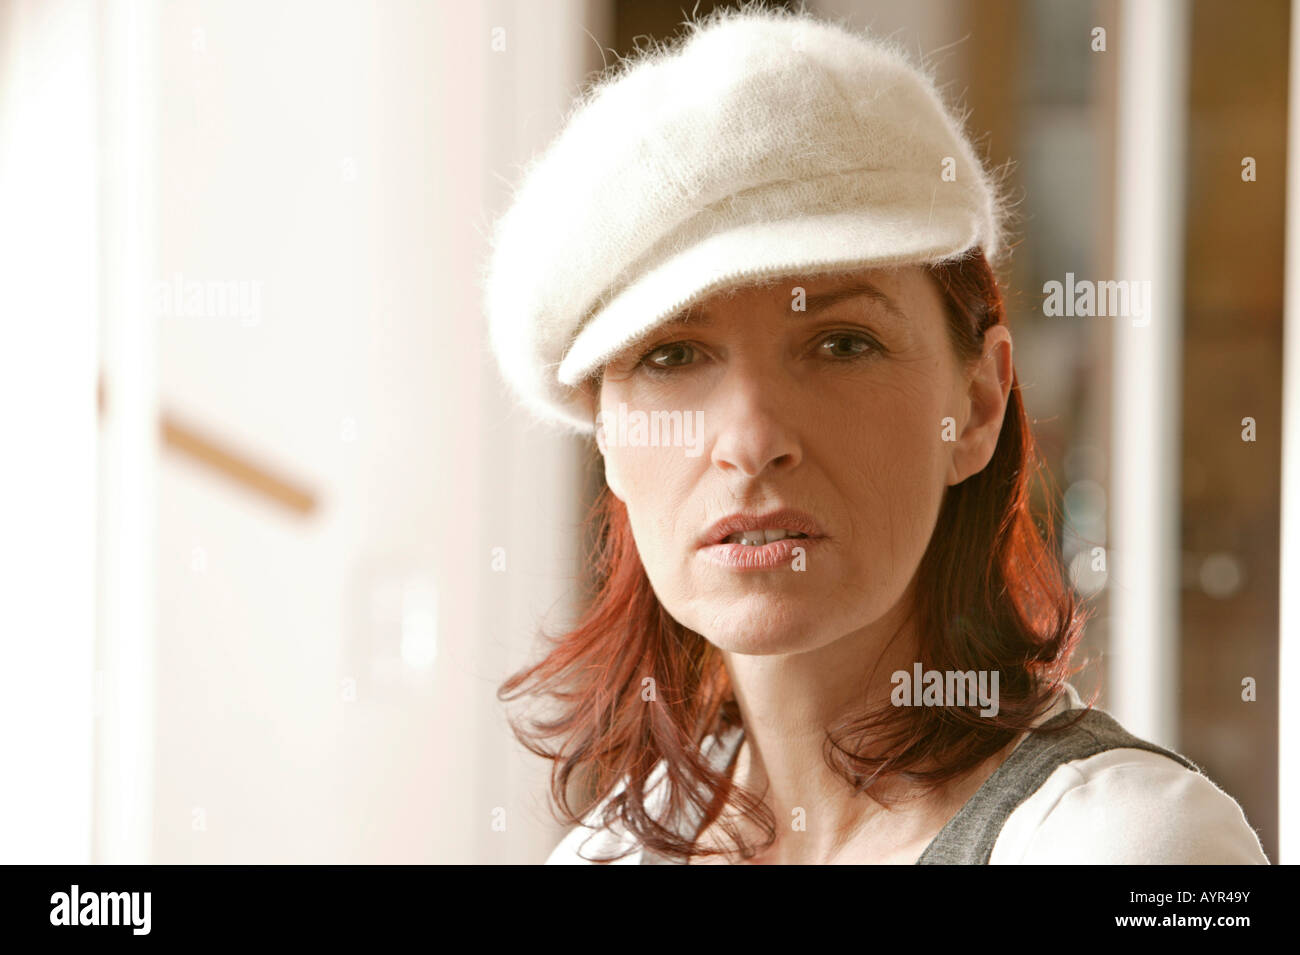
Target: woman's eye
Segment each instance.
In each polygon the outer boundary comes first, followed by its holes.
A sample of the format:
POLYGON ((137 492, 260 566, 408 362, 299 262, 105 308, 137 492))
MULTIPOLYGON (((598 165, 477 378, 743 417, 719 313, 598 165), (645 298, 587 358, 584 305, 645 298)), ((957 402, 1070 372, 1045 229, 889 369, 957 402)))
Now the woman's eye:
POLYGON ((868 354, 877 350, 876 342, 864 335, 847 333, 838 333, 825 338, 821 343, 821 349, 829 356, 836 359, 853 358, 868 354))
POLYGON ((640 363, 653 371, 679 367, 689 364, 694 354, 694 349, 689 344, 681 342, 659 346, 646 353, 642 358, 640 363))

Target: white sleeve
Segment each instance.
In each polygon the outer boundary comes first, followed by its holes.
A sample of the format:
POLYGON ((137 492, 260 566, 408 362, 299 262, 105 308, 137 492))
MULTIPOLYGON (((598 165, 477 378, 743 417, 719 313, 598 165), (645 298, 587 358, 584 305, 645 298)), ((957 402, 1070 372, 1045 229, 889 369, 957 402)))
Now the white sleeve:
MULTIPOLYGON (((585 865, 598 864, 591 858, 584 858, 579 855, 579 848, 586 857, 604 858, 620 850, 619 841, 615 834, 607 830, 596 830, 586 826, 575 826, 568 831, 547 858, 545 865, 585 865)), ((640 851, 634 851, 623 858, 612 861, 607 864, 640 865, 640 851)))
POLYGON ((610 857, 630 845, 635 850, 623 857, 606 864, 641 865, 641 847, 621 829, 597 828, 596 823, 600 820, 607 805, 625 786, 626 780, 619 781, 613 791, 585 816, 584 824, 575 826, 568 831, 546 859, 546 865, 590 865, 599 864, 592 859, 610 857))
MULTIPOLYGON (((609 795, 584 818, 584 824, 570 829, 548 857, 546 864, 598 864, 578 855, 579 849, 587 857, 606 858, 630 848, 627 855, 608 864, 638 865, 643 864, 663 864, 656 854, 647 852, 644 847, 621 826, 598 828, 598 824, 608 803, 625 788, 627 779, 619 781, 609 795)), ((711 735, 703 743, 702 751, 716 770, 723 771, 736 752, 743 735, 739 727, 733 727, 721 735, 711 735)), ((647 778, 646 809, 658 818, 665 811, 668 794, 666 786, 666 761, 660 760, 647 778)))
POLYGON ((1204 775, 1188 769, 1165 756, 1140 749, 1121 748, 1060 766, 1038 791, 1013 812, 1002 829, 989 861, 995 864, 1268 864, 1257 835, 1248 823, 1239 804, 1204 775))

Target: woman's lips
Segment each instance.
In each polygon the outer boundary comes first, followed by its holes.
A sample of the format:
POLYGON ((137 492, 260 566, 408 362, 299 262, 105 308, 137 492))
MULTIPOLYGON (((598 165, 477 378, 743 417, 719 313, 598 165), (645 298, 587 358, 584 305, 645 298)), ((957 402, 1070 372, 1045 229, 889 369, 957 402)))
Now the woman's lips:
POLYGON ((818 522, 809 513, 793 508, 783 507, 763 513, 753 512, 738 512, 719 520, 703 533, 697 542, 697 546, 702 547, 723 543, 732 534, 761 530, 766 531, 784 531, 788 533, 801 533, 810 538, 823 537, 824 533, 818 522))
POLYGON ((749 545, 738 543, 718 543, 700 548, 700 553, 708 560, 720 566, 738 570, 757 570, 792 566, 795 559, 806 554, 825 539, 821 537, 787 538, 760 545, 749 545), (800 548, 800 555, 794 552, 800 548))

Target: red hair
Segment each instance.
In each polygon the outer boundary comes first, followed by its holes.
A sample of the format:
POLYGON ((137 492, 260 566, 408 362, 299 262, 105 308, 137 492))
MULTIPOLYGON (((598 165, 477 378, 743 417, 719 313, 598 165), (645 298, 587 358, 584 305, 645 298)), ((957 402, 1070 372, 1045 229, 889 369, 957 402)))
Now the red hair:
MULTIPOLYGON (((588 517, 595 546, 596 594, 571 632, 552 639, 546 657, 506 679, 497 694, 505 701, 527 694, 559 704, 554 717, 511 728, 528 750, 552 760, 551 795, 565 824, 580 824, 599 802, 607 802, 598 826, 619 824, 644 847, 678 861, 724 851, 704 847, 676 825, 689 803, 708 826, 729 805, 766 835, 760 845, 748 845, 730 823, 723 829, 743 858, 767 848, 776 836, 775 818, 764 802, 709 766, 699 750, 704 737, 742 722, 720 651, 701 635, 682 626, 659 603, 639 557, 624 505, 605 487, 588 517), (656 818, 646 807, 647 781, 659 762, 665 762, 668 818, 656 818), (654 699, 642 699, 643 679, 654 678, 654 699), (584 794, 572 804, 568 790, 576 780, 584 794)), ((979 716, 979 703, 966 707, 896 707, 887 702, 844 715, 827 729, 826 761, 853 789, 885 803, 879 784, 892 777, 932 790, 977 767, 1028 729, 1061 689, 1088 615, 1067 580, 1055 547, 1052 506, 1055 490, 1043 469, 1014 374, 997 446, 986 468, 946 490, 935 530, 917 571, 914 615, 920 661, 927 671, 999 670, 999 711, 992 717, 979 716), (1047 521, 1039 526, 1031 513, 1031 488, 1035 479, 1046 484, 1047 521)), ((944 299, 950 342, 961 364, 979 359, 986 329, 1005 320, 1005 306, 996 276, 979 250, 959 260, 927 268, 944 299)))

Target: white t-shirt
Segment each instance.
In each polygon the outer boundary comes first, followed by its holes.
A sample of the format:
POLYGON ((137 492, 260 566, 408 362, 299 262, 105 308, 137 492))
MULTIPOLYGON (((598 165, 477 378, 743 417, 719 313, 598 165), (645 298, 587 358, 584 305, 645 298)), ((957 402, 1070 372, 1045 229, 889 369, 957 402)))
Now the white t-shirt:
MULTIPOLYGON (((1239 804, 1207 778, 1160 754, 1141 749, 1119 748, 1063 764, 1008 817, 993 847, 989 864, 1269 864, 1255 831, 1250 827, 1239 804)), ((671 864, 669 860, 638 846, 627 832, 584 825, 572 828, 547 858, 547 864, 594 864, 577 853, 604 858, 618 847, 632 846, 634 851, 610 864, 671 864)), ((722 737, 709 737, 703 749, 714 767, 722 771, 738 745, 739 728, 722 737)), ((1067 683, 1065 694, 1035 722, 1039 724, 1067 709, 1083 706, 1075 689, 1067 683)), ((651 779, 647 808, 660 804, 662 762, 651 779)), ((587 817, 589 823, 598 817, 603 803, 587 817)))

